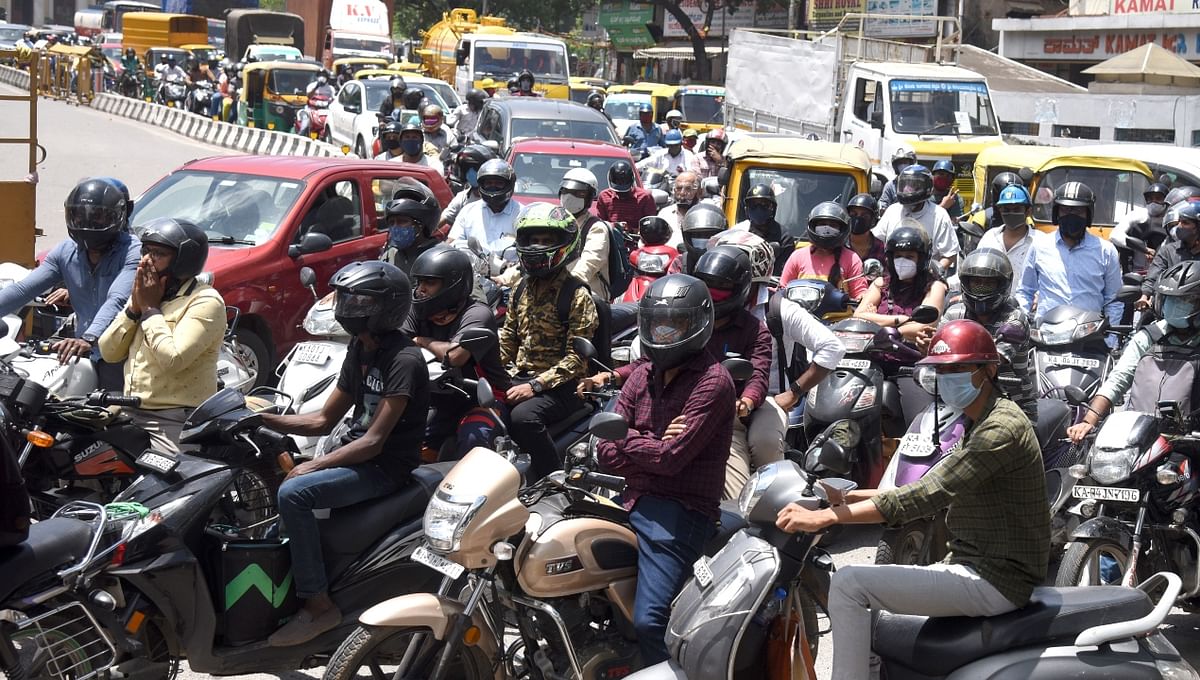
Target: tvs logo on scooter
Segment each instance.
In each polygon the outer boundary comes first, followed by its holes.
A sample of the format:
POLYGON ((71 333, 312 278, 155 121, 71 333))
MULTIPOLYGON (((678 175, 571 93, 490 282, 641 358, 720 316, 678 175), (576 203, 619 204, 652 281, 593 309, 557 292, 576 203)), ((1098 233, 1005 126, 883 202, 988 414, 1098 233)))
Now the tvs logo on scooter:
POLYGON ((548 562, 545 571, 547 576, 559 575, 583 569, 579 556, 573 556, 569 558, 548 562))

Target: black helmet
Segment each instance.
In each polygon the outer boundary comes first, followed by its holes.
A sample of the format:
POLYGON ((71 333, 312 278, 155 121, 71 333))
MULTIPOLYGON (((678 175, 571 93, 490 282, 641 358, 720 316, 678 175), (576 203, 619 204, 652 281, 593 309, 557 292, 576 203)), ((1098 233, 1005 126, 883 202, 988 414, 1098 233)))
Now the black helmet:
POLYGON ((1018 174, 1010 171, 998 173, 992 180, 990 199, 993 206, 996 204, 1003 189, 1011 185, 1018 185, 1024 187, 1024 182, 1018 174))
POLYGON ((498 158, 486 162, 480 167, 477 173, 478 190, 484 201, 493 209, 503 209, 513 195, 516 178, 515 172, 509 163, 498 158))
POLYGON ((845 243, 850 231, 850 218, 848 212, 837 201, 825 201, 814 206, 808 216, 808 237, 812 243, 828 250, 835 250, 841 248, 845 243))
POLYGON ((872 229, 876 224, 878 217, 878 201, 869 193, 860 193, 851 198, 847 206, 847 211, 850 221, 851 232, 855 234, 863 234, 872 229), (849 212, 851 208, 859 208, 865 210, 870 214, 866 217, 856 216, 849 212))
POLYGON ((167 62, 170 66, 175 66, 177 63, 176 55, 172 54, 168 54, 166 58, 167 62))
POLYGON ((527 69, 520 72, 516 79, 519 88, 523 81, 528 81, 530 85, 531 90, 535 82, 534 75, 527 69))
POLYGON ((904 205, 916 205, 928 200, 932 191, 932 174, 925 166, 915 164, 907 167, 901 171, 896 180, 897 201, 904 205))
POLYGON ((1094 215, 1095 194, 1085 183, 1075 181, 1062 184, 1055 190, 1052 211, 1052 221, 1056 226, 1059 222, 1060 206, 1081 206, 1087 208, 1087 223, 1090 225, 1094 215))
POLYGON ((593 89, 589 93, 586 100, 587 105, 593 108, 602 108, 605 97, 603 93, 597 89, 593 89))
POLYGON ((1157 284, 1154 304, 1157 315, 1174 328, 1195 328, 1200 317, 1200 261, 1186 260, 1175 265, 1162 274, 1157 284))
POLYGON ((477 110, 482 107, 488 97, 486 93, 477 88, 470 88, 466 94, 465 99, 470 109, 477 110))
POLYGON ((743 199, 743 206, 749 219, 752 206, 761 207, 764 211, 756 216, 766 219, 760 222, 750 221, 757 224, 768 224, 775 219, 777 208, 777 201, 774 190, 769 184, 761 183, 752 186, 743 199))
POLYGON ((478 172, 483 164, 498 157, 496 153, 490 147, 479 144, 472 144, 464 147, 455 155, 451 170, 461 182, 468 183, 468 174, 470 170, 476 171, 476 184, 478 177, 478 172))
POLYGON ((727 228, 727 222, 723 212, 716 206, 709 203, 699 203, 688 210, 683 217, 680 227, 682 235, 684 248, 687 253, 687 261, 689 268, 694 267, 696 262, 707 249, 709 239, 727 228))
POLYGON ((421 320, 443 311, 458 309, 470 300, 474 284, 474 272, 470 258, 463 250, 443 245, 438 245, 424 252, 416 258, 411 267, 410 274, 414 283, 412 294, 413 313, 421 320), (441 287, 438 292, 427 298, 419 298, 416 283, 425 278, 441 280, 441 287))
POLYGON ((208 239, 204 230, 197 225, 189 221, 163 217, 154 219, 139 226, 139 237, 142 244, 157 244, 174 250, 175 254, 170 265, 163 274, 167 275, 171 282, 178 284, 196 276, 203 270, 208 254, 208 239))
POLYGON ((1165 202, 1167 206, 1172 206, 1181 201, 1187 200, 1200 195, 1200 188, 1188 185, 1174 187, 1167 195, 1165 202))
POLYGON ((1170 191, 1170 189, 1166 184, 1159 182, 1149 185, 1143 193, 1144 198, 1148 203, 1150 194, 1161 194, 1165 197, 1170 191))
POLYGON ((580 228, 573 216, 563 207, 543 202, 528 205, 516 222, 516 246, 522 268, 530 276, 543 278, 552 276, 577 257, 581 248, 580 228), (553 244, 543 245, 531 243, 531 236, 540 233, 550 233, 556 238, 553 244))
POLYGON ((126 228, 131 205, 125 186, 108 178, 90 178, 79 183, 69 194, 64 205, 66 222, 69 236, 82 249, 104 250, 115 240, 120 232, 126 228))
POLYGON ((619 193, 626 193, 633 190, 635 182, 635 177, 632 165, 626 161, 618 161, 611 166, 608 171, 608 180, 609 186, 619 193))
POLYGON ((671 274, 658 279, 652 283, 638 303, 639 342, 643 353, 652 363, 656 371, 665 371, 678 366, 704 351, 712 335, 714 322, 713 303, 706 285, 694 277, 682 274, 671 274))
POLYGON ((923 229, 915 226, 901 226, 890 233, 885 243, 886 265, 890 279, 892 282, 900 281, 894 266, 894 259, 896 251, 914 251, 918 253, 917 270, 918 275, 928 270, 931 254, 931 242, 923 229))
POLYGON ((129 47, 124 50, 125 57, 130 58, 136 58, 136 53, 135 48, 129 47))
POLYGON ((393 77, 389 83, 389 90, 392 96, 395 97, 402 96, 407 88, 406 83, 402 77, 393 77))
POLYGON ((1008 258, 1003 252, 990 248, 981 248, 973 251, 962 262, 958 271, 964 304, 971 316, 975 318, 996 312, 1009 298, 1013 275, 1013 270, 1008 258))
POLYGON ((915 151, 909 147, 905 146, 899 146, 892 154, 890 160, 894 173, 899 174, 903 168, 899 167, 902 162, 905 166, 912 165, 917 163, 917 157, 915 151))
POLYGON ((407 109, 417 110, 421 109, 426 100, 425 92, 417 88, 410 88, 403 93, 403 106, 407 109))
POLYGON ((352 336, 365 330, 378 335, 399 329, 408 316, 412 295, 410 281, 403 271, 391 264, 380 260, 370 260, 350 263, 339 270, 330 280, 330 285, 336 293, 334 312, 335 318, 352 336))
POLYGON ((645 246, 660 245, 664 245, 670 240, 672 229, 668 222, 664 219, 654 215, 641 218, 638 227, 641 240, 645 246))
POLYGON ((715 318, 723 318, 732 314, 744 305, 748 297, 752 281, 751 264, 748 256, 742 249, 731 246, 719 245, 705 252, 698 260, 691 274, 703 282, 709 289, 714 307, 715 318))
POLYGON ((440 204, 431 190, 419 181, 409 177, 403 177, 395 181, 392 198, 385 206, 385 222, 395 216, 407 216, 420 226, 425 236, 430 236, 437 227, 441 214, 440 204))

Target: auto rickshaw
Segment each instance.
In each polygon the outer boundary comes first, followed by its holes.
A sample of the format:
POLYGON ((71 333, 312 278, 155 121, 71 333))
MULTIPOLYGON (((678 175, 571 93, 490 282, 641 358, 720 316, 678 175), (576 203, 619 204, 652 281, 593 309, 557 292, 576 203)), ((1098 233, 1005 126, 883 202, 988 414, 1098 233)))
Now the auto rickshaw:
POLYGON ((675 107, 683 114, 683 127, 693 129, 700 133, 705 133, 724 126, 723 110, 725 95, 725 87, 702 85, 687 85, 678 88, 675 107))
POLYGON ((611 84, 610 82, 600 78, 586 77, 571 77, 569 80, 570 94, 570 99, 578 103, 586 104, 588 96, 594 89, 606 94, 608 88, 611 84))
POLYGON ((424 64, 416 62, 404 61, 399 61, 391 63, 387 66, 387 70, 398 71, 405 73, 413 73, 421 75, 426 75, 428 70, 424 64))
POLYGON ((665 84, 648 82, 640 82, 632 85, 614 85, 606 89, 608 94, 644 94, 650 96, 651 102, 654 112, 654 123, 664 123, 667 112, 674 108, 677 93, 679 87, 665 84))
POLYGON ((248 64, 243 71, 243 86, 240 93, 240 103, 238 109, 238 124, 274 130, 289 131, 293 129, 297 111, 307 104, 307 87, 321 73, 321 66, 317 64, 291 61, 274 61, 248 64))
POLYGON ((203 63, 207 62, 211 58, 215 58, 219 59, 221 55, 221 51, 212 45, 208 44, 189 44, 181 46, 196 58, 198 62, 203 63))
MULTIPOLYGON (((1001 171, 1019 172, 1026 167, 1033 178, 1027 183, 1033 201, 1032 216, 1036 229, 1051 233, 1057 228, 1051 223, 1054 189, 1069 181, 1081 181, 1092 189, 1097 199, 1090 231, 1101 238, 1107 238, 1112 229, 1126 213, 1144 204, 1143 192, 1154 181, 1150 168, 1143 162, 1092 151, 1087 147, 1059 147, 1016 145, 991 146, 980 152, 974 167, 975 196, 981 206, 991 204, 991 182, 1001 171)), ((970 219, 986 229, 984 211, 980 210, 970 219)))
POLYGON ((390 62, 388 59, 380 57, 343 57, 333 61, 330 69, 332 74, 338 74, 343 66, 348 66, 352 74, 356 74, 363 69, 388 69, 390 62))
POLYGON ((142 80, 143 92, 143 98, 147 101, 153 100, 157 86, 157 82, 155 68, 163 56, 174 56, 178 66, 183 68, 190 53, 181 48, 169 47, 151 47, 146 51, 144 63, 144 76, 142 80))

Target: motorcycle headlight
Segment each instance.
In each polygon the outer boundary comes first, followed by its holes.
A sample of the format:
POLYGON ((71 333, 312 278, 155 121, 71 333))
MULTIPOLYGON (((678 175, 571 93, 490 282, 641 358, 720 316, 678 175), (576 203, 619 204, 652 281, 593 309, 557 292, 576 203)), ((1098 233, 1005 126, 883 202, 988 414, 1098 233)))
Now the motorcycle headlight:
POLYGON ((455 497, 438 490, 431 499, 426 509, 423 520, 423 527, 426 538, 431 548, 437 552, 450 553, 458 549, 463 533, 473 516, 486 501, 486 496, 482 495, 474 498, 455 497))
POLYGON ((664 274, 667 270, 669 263, 669 259, 667 255, 663 254, 656 254, 640 253, 638 259, 637 269, 647 274, 664 274))
POLYGON ((1098 331, 1102 325, 1102 321, 1096 321, 1080 324, 1076 324, 1072 337, 1075 341, 1081 339, 1098 331))
POLYGON ((313 306, 306 315, 303 324, 304 330, 311 335, 318 336, 344 336, 348 335, 335 318, 332 305, 327 306, 318 304, 313 306))
POLYGON ((739 495, 738 502, 739 510, 743 516, 748 516, 765 492, 769 488, 777 473, 777 467, 772 464, 760 468, 747 482, 739 495))
POLYGON ((1075 320, 1066 320, 1058 323, 1045 323, 1038 327, 1032 329, 1031 336, 1035 341, 1048 345, 1060 345, 1069 343, 1075 338, 1075 334, 1079 325, 1075 320))
POLYGON ((1101 484, 1110 485, 1119 482, 1127 478, 1131 472, 1133 459, 1136 454, 1136 448, 1130 447, 1113 449, 1094 447, 1089 467, 1092 479, 1101 484))

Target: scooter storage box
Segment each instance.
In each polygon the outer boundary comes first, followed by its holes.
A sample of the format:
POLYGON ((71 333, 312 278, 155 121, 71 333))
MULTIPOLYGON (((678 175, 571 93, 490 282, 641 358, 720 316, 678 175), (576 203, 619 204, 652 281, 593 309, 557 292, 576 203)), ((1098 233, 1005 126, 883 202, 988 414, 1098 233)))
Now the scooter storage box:
POLYGON ((216 609, 219 613, 218 629, 225 644, 233 646, 264 640, 297 611, 299 605, 293 581, 289 548, 286 539, 267 539, 263 540, 239 540, 224 542, 217 546, 219 553, 216 561, 215 588, 216 609))

